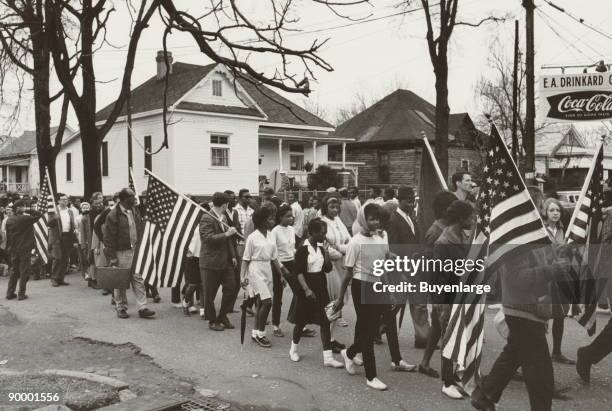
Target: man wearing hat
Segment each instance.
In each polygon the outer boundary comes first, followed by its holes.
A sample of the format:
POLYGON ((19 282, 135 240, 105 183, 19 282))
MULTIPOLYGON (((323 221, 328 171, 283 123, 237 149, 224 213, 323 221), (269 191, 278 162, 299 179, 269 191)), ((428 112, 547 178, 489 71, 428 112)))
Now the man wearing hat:
MULTIPOLYGON (((414 210, 416 202, 416 197, 412 187, 401 186, 398 190, 397 200, 398 204, 397 208, 392 212, 389 223, 388 232, 388 238, 390 250, 401 257, 406 255, 411 258, 417 250, 419 235, 419 231, 414 219, 414 210)), ((420 301, 409 305, 415 331, 415 340, 414 344, 416 348, 425 348, 429 332, 429 328, 427 305, 425 301, 420 301)))
POLYGON ((21 199, 15 202, 14 206, 15 214, 10 217, 6 222, 7 244, 7 249, 9 253, 13 269, 10 275, 6 298, 10 300, 15 298, 22 300, 28 298, 26 294, 26 285, 31 267, 31 252, 35 245, 33 225, 39 218, 41 214, 33 210, 28 212, 32 215, 24 214, 27 204, 25 200, 21 199), (18 294, 15 293, 17 282, 19 282, 18 294))

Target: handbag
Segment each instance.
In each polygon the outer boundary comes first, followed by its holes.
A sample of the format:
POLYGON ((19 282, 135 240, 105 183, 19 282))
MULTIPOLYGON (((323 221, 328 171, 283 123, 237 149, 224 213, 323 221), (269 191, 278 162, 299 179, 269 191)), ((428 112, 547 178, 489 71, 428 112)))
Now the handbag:
POLYGON ((325 306, 325 311, 327 318, 330 323, 339 319, 342 315, 341 310, 334 312, 335 307, 335 303, 336 302, 332 301, 325 306))
POLYGON ((130 288, 132 275, 131 268, 107 267, 96 267, 96 278, 98 286, 102 289, 126 289, 130 288))

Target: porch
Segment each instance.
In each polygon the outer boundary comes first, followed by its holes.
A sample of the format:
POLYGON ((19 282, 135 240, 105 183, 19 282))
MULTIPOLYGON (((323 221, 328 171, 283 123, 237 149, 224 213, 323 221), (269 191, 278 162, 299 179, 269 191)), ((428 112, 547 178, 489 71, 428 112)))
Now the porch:
POLYGON ((4 193, 11 192, 21 194, 31 194, 30 185, 28 180, 29 168, 29 159, 19 159, 21 160, 12 159, 10 160, 0 160, 0 193, 4 193))
POLYGON ((316 170, 319 165, 328 163, 328 144, 341 144, 344 150, 347 142, 353 141, 348 139, 329 137, 329 133, 313 130, 284 129, 268 127, 260 127, 259 136, 259 157, 258 161, 260 190, 266 187, 272 187, 277 191, 288 188, 308 188, 308 175, 316 170))

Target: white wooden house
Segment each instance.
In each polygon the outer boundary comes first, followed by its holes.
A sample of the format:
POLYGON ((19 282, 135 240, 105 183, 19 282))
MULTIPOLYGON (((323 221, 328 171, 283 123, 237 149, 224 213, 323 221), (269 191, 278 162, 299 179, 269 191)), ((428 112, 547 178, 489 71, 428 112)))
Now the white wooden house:
MULTIPOLYGON (((169 91, 167 95, 169 147, 153 155, 163 143, 162 111, 165 70, 162 51, 157 53, 157 74, 132 90, 131 107, 135 185, 138 190, 146 189, 145 167, 150 169, 168 183, 181 192, 196 195, 209 195, 216 191, 245 188, 255 192, 261 188, 260 181, 268 181, 269 186, 278 183, 282 174, 296 183, 306 184, 305 164, 309 162, 316 166, 328 162, 327 144, 342 143, 352 140, 332 137, 333 126, 266 87, 240 79, 235 80, 225 66, 214 64, 204 66, 174 62, 168 75, 169 91)), ((106 195, 128 185, 128 154, 126 108, 107 135, 101 150, 103 190, 106 195)), ((81 195, 84 190, 80 134, 77 133, 65 141, 56 163, 58 191, 73 195, 81 195)), ((105 120, 111 109, 110 105, 96 113, 99 121, 105 120)))

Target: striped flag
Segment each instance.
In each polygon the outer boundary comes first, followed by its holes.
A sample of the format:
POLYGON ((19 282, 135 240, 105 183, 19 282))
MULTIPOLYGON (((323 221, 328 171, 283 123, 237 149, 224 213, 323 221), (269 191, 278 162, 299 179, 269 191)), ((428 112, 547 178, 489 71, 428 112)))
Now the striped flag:
POLYGON ((129 177, 128 186, 135 194, 136 205, 140 205, 140 195, 135 186, 135 184, 133 176, 133 171, 132 167, 129 167, 129 177))
POLYGON ((582 312, 574 318, 585 328, 590 336, 596 332, 596 313, 598 293, 598 285, 591 269, 591 264, 594 260, 589 258, 589 245, 597 242, 597 229, 602 217, 604 179, 603 174, 603 142, 601 142, 595 154, 577 204, 573 214, 566 234, 567 242, 576 246, 570 249, 571 255, 571 268, 573 277, 578 280, 579 288, 579 296, 582 312))
POLYGON ((178 281, 183 258, 185 254, 193 231, 201 216, 202 211, 199 206, 185 197, 177 193, 150 173, 148 185, 148 200, 146 204, 146 221, 143 235, 136 247, 134 272, 140 274, 150 285, 164 287, 175 287, 178 281))
POLYGON ((42 182, 38 201, 35 207, 37 211, 43 214, 33 226, 37 252, 43 260, 46 265, 49 261, 48 238, 48 210, 55 211, 55 205, 53 196, 48 179, 48 172, 45 168, 45 174, 42 182))
MULTIPOLYGON (((463 281, 468 284, 486 284, 507 257, 523 252, 536 244, 550 244, 550 240, 539 213, 534 204, 514 162, 495 126, 493 124, 480 192, 477 202, 477 221, 472 244, 468 257, 470 259, 487 257, 485 271, 476 271, 469 273, 463 281)), ((443 356, 453 360, 464 369, 462 380, 464 387, 472 391, 480 377, 479 372, 483 342, 484 312, 486 295, 472 293, 464 296, 453 305, 451 315, 443 341, 443 356)))

